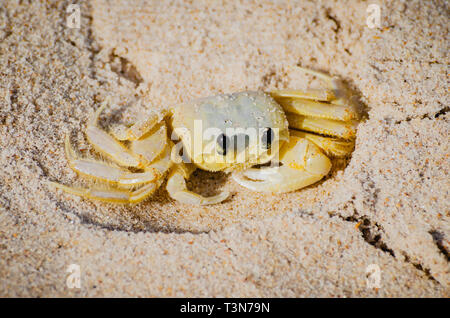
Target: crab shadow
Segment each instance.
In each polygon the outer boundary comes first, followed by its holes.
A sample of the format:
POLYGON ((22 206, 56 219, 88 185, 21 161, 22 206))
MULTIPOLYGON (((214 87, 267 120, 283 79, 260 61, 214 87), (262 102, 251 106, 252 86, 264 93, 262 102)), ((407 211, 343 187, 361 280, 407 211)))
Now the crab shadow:
MULTIPOLYGON (((172 215, 167 213, 168 210, 173 210, 174 205, 178 211, 185 209, 184 205, 178 203, 169 196, 165 188, 167 182, 164 182, 158 190, 149 199, 137 204, 131 204, 119 205, 97 201, 81 199, 87 206, 81 210, 73 208, 67 203, 58 199, 56 204, 59 209, 65 214, 75 215, 79 220, 81 224, 111 231, 116 231, 136 233, 140 232, 157 233, 176 233, 180 234, 185 233, 197 234, 209 232, 212 229, 197 229, 177 224, 171 221, 172 215)), ((204 196, 212 196, 218 194, 229 178, 229 174, 221 172, 211 172, 200 170, 196 170, 187 181, 187 186, 189 190, 204 196)))
POLYGON ((191 176, 187 182, 188 189, 194 191, 194 192, 206 197, 216 195, 220 193, 220 190, 227 181, 231 175, 223 172, 210 172, 198 169, 191 175, 191 176))

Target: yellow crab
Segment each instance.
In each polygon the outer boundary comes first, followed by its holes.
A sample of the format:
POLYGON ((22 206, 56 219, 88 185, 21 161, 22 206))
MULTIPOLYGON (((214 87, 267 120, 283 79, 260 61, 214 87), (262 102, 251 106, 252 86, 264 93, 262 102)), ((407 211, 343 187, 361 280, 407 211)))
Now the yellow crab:
POLYGON ((103 185, 86 188, 75 188, 51 182, 54 186, 67 192, 88 198, 120 203, 137 203, 152 195, 167 178, 166 189, 172 198, 184 203, 203 205, 220 203, 230 195, 226 191, 208 198, 188 190, 185 182, 196 168, 211 171, 233 172, 233 179, 241 185, 254 191, 273 192, 286 192, 300 189, 316 182, 328 174, 332 164, 327 155, 341 157, 352 153, 359 116, 356 107, 351 101, 349 92, 340 81, 318 72, 301 69, 305 72, 316 76, 327 84, 324 90, 278 90, 267 93, 259 91, 219 95, 200 99, 180 105, 163 114, 152 113, 149 117, 140 119, 131 126, 115 126, 108 133, 97 126, 98 119, 107 102, 98 109, 87 125, 86 134, 88 140, 95 150, 108 158, 111 162, 99 161, 79 157, 73 149, 67 135, 65 141, 65 151, 71 168, 78 173, 103 185))

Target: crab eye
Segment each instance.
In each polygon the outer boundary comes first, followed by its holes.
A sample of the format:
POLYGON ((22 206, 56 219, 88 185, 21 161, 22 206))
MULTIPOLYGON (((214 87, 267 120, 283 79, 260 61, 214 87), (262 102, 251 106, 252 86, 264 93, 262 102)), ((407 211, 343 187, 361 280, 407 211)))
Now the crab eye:
POLYGON ((228 149, 230 145, 230 141, 229 137, 222 133, 218 136, 216 141, 218 146, 217 151, 220 155, 226 155, 228 149))
POLYGON ((263 132, 261 139, 261 141, 263 148, 268 149, 270 149, 271 145, 272 141, 273 143, 274 135, 273 130, 270 128, 265 128, 265 129, 263 132))

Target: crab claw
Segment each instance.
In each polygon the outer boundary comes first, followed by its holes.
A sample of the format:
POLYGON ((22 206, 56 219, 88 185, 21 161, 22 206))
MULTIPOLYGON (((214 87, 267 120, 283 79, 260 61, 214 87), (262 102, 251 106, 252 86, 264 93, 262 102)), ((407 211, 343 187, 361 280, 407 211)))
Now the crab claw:
POLYGON ((204 197, 198 194, 188 190, 186 184, 185 179, 186 175, 181 169, 175 168, 172 172, 169 177, 167 182, 166 189, 170 197, 178 201, 186 204, 205 205, 210 205, 219 203, 223 201, 229 197, 229 193, 225 191, 215 196, 208 197, 204 197))
POLYGON ((241 185, 254 191, 265 192, 290 192, 305 187, 318 181, 328 174, 331 168, 331 161, 316 145, 307 139, 291 136, 289 143, 285 144, 281 150, 280 157, 281 166, 275 167, 251 168, 233 175, 233 179, 241 185))

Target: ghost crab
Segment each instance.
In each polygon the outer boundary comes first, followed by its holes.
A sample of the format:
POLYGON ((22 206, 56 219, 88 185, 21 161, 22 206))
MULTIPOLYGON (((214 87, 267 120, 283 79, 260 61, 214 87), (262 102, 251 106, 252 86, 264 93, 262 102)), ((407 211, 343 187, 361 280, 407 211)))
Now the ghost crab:
POLYGON ((304 72, 314 75, 326 83, 326 88, 322 90, 277 90, 266 93, 259 91, 219 95, 200 99, 180 105, 163 114, 154 113, 128 126, 119 125, 112 128, 109 133, 98 127, 98 119, 107 102, 98 109, 87 124, 86 137, 94 149, 110 160, 109 162, 82 158, 73 150, 68 135, 65 140, 65 150, 70 167, 78 173, 101 184, 86 188, 75 188, 52 182, 54 186, 67 192, 88 198, 120 203, 137 203, 152 195, 167 179, 166 189, 172 198, 184 203, 202 205, 219 203, 229 196, 226 191, 214 196, 205 197, 188 190, 185 182, 196 168, 211 171, 233 172, 233 179, 243 186, 254 191, 271 192, 289 192, 305 187, 318 181, 328 174, 332 165, 329 156, 345 157, 353 151, 358 116, 356 106, 351 101, 350 94, 340 81, 322 73, 302 68, 304 72), (175 145, 174 140, 182 140, 175 145), (247 133, 253 129, 255 134, 247 133), (229 129, 236 129, 231 134, 229 129))

